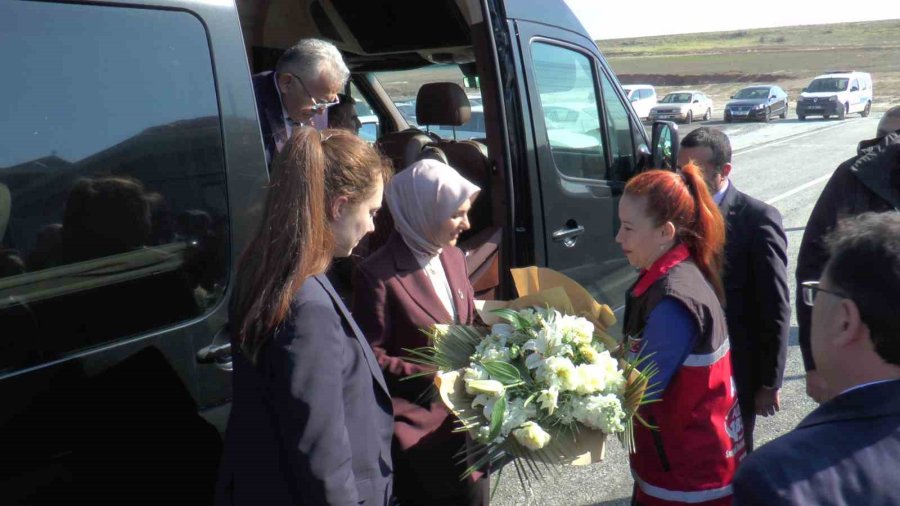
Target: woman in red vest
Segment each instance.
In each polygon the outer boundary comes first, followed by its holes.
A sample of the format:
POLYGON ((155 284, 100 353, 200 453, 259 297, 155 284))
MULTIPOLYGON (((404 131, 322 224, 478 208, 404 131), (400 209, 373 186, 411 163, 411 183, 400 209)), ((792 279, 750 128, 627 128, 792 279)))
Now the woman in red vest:
POLYGON ((731 505, 731 481, 744 452, 743 431, 732 374, 726 322, 722 307, 724 297, 720 275, 725 233, 724 223, 696 166, 688 165, 679 173, 655 170, 640 174, 629 181, 619 205, 621 225, 617 238, 630 264, 642 271, 627 295, 624 329, 629 356, 649 357, 642 367, 656 366, 657 371, 649 397, 659 401, 642 406, 638 414, 655 428, 635 424, 636 453, 630 459, 636 487, 632 504, 648 506, 680 504, 731 505))

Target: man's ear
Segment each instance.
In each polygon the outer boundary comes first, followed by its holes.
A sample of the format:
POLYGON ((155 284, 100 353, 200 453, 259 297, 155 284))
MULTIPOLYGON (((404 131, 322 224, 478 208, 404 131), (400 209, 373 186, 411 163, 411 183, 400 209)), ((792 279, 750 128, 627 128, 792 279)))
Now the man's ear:
POLYGON ((278 73, 276 79, 280 93, 285 94, 291 85, 292 77, 288 74, 278 73))
POLYGON ((727 163, 723 166, 721 174, 723 178, 727 178, 729 175, 732 169, 732 167, 731 163, 727 163))
POLYGON ((869 332, 868 328, 862 320, 858 307, 855 302, 849 299, 843 299, 837 308, 839 320, 838 336, 836 337, 835 342, 838 347, 845 347, 853 344, 857 344, 862 340, 869 338, 869 332))
POLYGON ((349 198, 345 196, 340 196, 335 199, 332 203, 330 211, 331 211, 331 220, 336 221, 340 219, 347 210, 348 206, 349 198))

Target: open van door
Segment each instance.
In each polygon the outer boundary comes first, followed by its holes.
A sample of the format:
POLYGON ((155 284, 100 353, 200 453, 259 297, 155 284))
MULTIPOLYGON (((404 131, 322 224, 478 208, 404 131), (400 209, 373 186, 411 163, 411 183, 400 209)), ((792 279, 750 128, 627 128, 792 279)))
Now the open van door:
POLYGON ((532 184, 542 212, 534 212, 534 237, 536 256, 543 250, 545 265, 571 277, 588 289, 597 300, 616 309, 624 305, 625 292, 635 278, 635 271, 628 263, 615 240, 619 224, 617 210, 618 200, 628 179, 649 162, 648 142, 642 124, 629 107, 623 91, 594 43, 571 13, 548 21, 548 8, 537 9, 533 2, 506 1, 509 33, 516 34, 520 54, 518 88, 531 116, 524 116, 534 149, 528 153, 532 184))

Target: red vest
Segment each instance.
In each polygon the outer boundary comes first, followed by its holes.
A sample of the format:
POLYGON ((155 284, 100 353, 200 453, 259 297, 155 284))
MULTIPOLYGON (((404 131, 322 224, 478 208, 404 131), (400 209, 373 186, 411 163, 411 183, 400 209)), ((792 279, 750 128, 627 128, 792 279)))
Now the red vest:
POLYGON ((743 428, 731 366, 730 351, 725 317, 714 291, 693 262, 684 246, 677 246, 664 255, 645 272, 630 291, 625 317, 624 330, 628 340, 635 341, 652 311, 663 297, 673 297, 682 302, 696 319, 700 335, 697 344, 665 389, 660 401, 643 406, 639 411, 640 416, 659 429, 652 430, 635 421, 636 453, 631 455, 631 465, 637 488, 637 500, 646 506, 680 504, 731 505, 731 483, 738 464, 744 455, 743 428))

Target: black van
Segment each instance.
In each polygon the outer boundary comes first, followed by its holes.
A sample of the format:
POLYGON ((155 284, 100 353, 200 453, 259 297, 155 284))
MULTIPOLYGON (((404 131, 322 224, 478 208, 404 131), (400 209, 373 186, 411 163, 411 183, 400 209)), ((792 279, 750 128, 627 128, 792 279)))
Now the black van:
POLYGON ((589 288, 597 299, 618 308, 634 275, 615 242, 618 198, 628 178, 647 167, 670 165, 678 142, 673 125, 656 124, 652 144, 596 45, 562 0, 374 0, 366 2, 343 0, 87 0, 76 2, 0 0, 0 93, 4 109, 0 117, 0 500, 3 504, 134 503, 210 501, 230 394, 230 362, 221 336, 235 262, 259 220, 267 174, 250 73, 272 68, 280 52, 301 37, 324 37, 340 46, 353 73, 348 90, 377 114, 377 144, 400 166, 425 150, 443 157, 483 188, 470 233, 460 242, 468 254, 473 283, 482 297, 511 297, 510 266, 541 265, 562 271, 589 288), (429 132, 429 125, 455 125, 444 109, 469 107, 464 85, 476 83, 483 110, 485 137, 472 140, 443 139, 429 132), (417 128, 412 128, 395 103, 415 92, 417 128), (397 90, 402 71, 418 77, 397 90))

